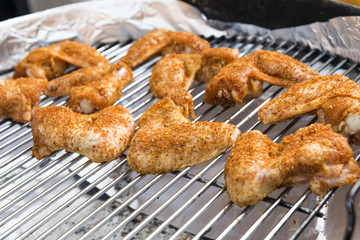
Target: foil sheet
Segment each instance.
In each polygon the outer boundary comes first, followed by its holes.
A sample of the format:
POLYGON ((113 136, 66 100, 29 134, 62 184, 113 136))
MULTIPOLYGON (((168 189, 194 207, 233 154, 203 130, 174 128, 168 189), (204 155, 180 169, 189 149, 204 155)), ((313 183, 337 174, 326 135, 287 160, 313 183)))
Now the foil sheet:
POLYGON ((207 37, 212 36, 219 37, 223 36, 230 37, 244 34, 268 36, 277 39, 299 42, 312 47, 331 52, 356 61, 360 63, 360 20, 359 16, 351 17, 338 17, 326 22, 319 22, 298 27, 270 30, 249 24, 235 23, 228 23, 207 19, 198 9, 184 2, 173 0, 124 0, 120 1, 114 0, 76 3, 0 22, 0 71, 12 68, 34 48, 69 39, 80 41, 90 45, 100 42, 124 41, 137 38, 154 29, 161 28, 177 31, 186 31, 207 37))
MULTIPOLYGON (((243 35, 266 36, 282 40, 299 42, 305 45, 334 53, 360 63, 360 36, 359 17, 338 17, 325 22, 284 29, 270 30, 249 24, 229 23, 206 19, 200 11, 192 6, 181 1, 169 0, 164 1, 156 0, 124 0, 120 1, 114 0, 106 1, 84 2, 56 8, 0 22, 0 71, 11 69, 32 50, 38 47, 65 40, 76 40, 90 45, 100 42, 124 41, 137 38, 154 29, 161 28, 177 31, 186 31, 207 37, 212 36, 219 37, 223 36, 230 37, 243 35)), ((303 237, 309 239, 325 239, 324 231, 329 239, 336 239, 341 238, 343 231, 338 231, 340 227, 338 222, 345 223, 345 216, 343 211, 342 215, 332 216, 337 219, 332 222, 327 221, 327 229, 322 219, 313 221, 313 231, 304 233, 303 237)), ((329 201, 344 204, 343 194, 338 195, 341 199, 333 198, 329 201)), ((329 211, 326 206, 322 211, 331 215, 333 211, 329 211)), ((175 224, 180 227, 183 223, 180 218, 175 224)), ((141 203, 141 199, 131 206, 135 207, 141 203)), ((163 213, 160 218, 166 219, 167 215, 163 213)), ((192 227, 196 230, 196 223, 192 227)), ((212 237, 211 233, 206 237, 212 237)), ((218 223, 220 227, 222 223, 218 223)))

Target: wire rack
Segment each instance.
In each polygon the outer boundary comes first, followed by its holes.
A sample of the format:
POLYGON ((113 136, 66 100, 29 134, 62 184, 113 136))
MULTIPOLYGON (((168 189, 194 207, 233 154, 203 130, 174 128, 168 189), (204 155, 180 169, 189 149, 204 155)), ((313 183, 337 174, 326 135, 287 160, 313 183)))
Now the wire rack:
MULTIPOLYGON (((301 238, 319 224, 327 221, 325 217, 329 207, 326 203, 334 194, 337 189, 332 189, 321 200, 317 199, 305 185, 275 191, 257 205, 240 208, 230 201, 224 188, 223 169, 229 151, 222 155, 208 162, 176 172, 158 175, 140 175, 129 169, 126 160, 126 153, 117 160, 103 164, 92 163, 86 158, 77 154, 59 151, 40 161, 31 156, 32 136, 29 123, 22 124, 3 119, 0 124, 0 239, 127 239, 134 238, 163 239, 203 239, 207 238, 228 239, 233 237, 237 239, 294 239, 301 238)), ((196 121, 215 121, 231 123, 237 126, 243 132, 258 129, 278 143, 285 136, 317 120, 313 115, 274 125, 263 125, 257 121, 257 112, 260 107, 281 93, 285 89, 264 84, 263 94, 257 98, 232 108, 208 105, 202 102, 206 85, 194 82, 190 90, 194 101, 196 121)), ((241 57, 258 49, 278 51, 293 57, 312 67, 323 75, 337 73, 343 74, 357 82, 360 77, 359 64, 331 54, 293 43, 277 41, 260 37, 243 36, 229 39, 223 38, 209 38, 212 47, 226 46, 239 49, 241 57)), ((130 110, 134 118, 138 120, 142 113, 156 101, 149 90, 148 80, 153 66, 160 58, 156 58, 134 70, 135 81, 124 87, 122 99, 115 104, 121 104, 130 110)), ((98 44, 94 46, 113 63, 125 55, 132 42, 98 44)), ((54 98, 43 96, 39 106, 56 105, 66 105, 67 97, 54 98)), ((357 190, 355 186, 348 208, 353 218, 353 199, 357 190)), ((358 161, 360 150, 353 145, 354 156, 358 161)), ((2 73, 2 77, 8 77, 11 73, 2 73)))

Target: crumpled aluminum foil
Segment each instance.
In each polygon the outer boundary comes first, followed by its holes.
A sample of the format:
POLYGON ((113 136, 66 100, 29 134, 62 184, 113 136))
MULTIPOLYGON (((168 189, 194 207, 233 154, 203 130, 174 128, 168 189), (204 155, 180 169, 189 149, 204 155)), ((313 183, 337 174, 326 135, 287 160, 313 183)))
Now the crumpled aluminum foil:
MULTIPOLYGON (((180 1, 172 0, 121 0, 104 0, 106 1, 84 2, 60 7, 0 22, 0 71, 12 68, 32 50, 37 47, 68 39, 80 41, 90 45, 99 42, 125 41, 131 39, 136 39, 153 29, 162 28, 177 31, 188 31, 199 35, 219 37, 223 36, 230 37, 243 34, 260 36, 267 36, 277 39, 300 42, 311 47, 331 52, 351 59, 360 63, 360 34, 359 17, 338 17, 326 22, 317 23, 291 28, 271 30, 248 24, 236 23, 228 23, 206 19, 199 10, 190 5, 180 1)), ((320 233, 325 229, 321 227, 309 237, 321 239, 326 238, 320 233)), ((335 234, 337 228, 330 227, 330 234, 335 234)), ((342 198, 340 202, 345 203, 342 198)))
POLYGON ((235 23, 227 23, 206 19, 198 9, 184 2, 173 0, 124 0, 120 1, 114 0, 104 0, 106 1, 84 2, 55 8, 0 22, 0 70, 11 69, 33 49, 40 46, 45 46, 51 43, 69 39, 80 41, 91 45, 98 42, 104 42, 123 41, 137 38, 154 29, 161 28, 177 31, 188 31, 199 35, 219 37, 223 36, 230 37, 244 34, 269 36, 275 39, 300 42, 311 47, 332 52, 354 60, 360 62, 360 17, 338 17, 325 22, 284 29, 270 30, 249 24, 235 23))

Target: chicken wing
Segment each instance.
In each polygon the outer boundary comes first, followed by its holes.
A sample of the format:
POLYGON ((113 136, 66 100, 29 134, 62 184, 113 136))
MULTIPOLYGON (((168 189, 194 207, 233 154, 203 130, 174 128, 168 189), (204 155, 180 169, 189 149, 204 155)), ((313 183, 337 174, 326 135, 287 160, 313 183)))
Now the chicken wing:
POLYGON ((201 54, 169 54, 157 62, 154 67, 150 79, 150 89, 154 96, 161 99, 166 97, 175 92, 182 90, 188 90, 195 79, 201 82, 207 82, 225 65, 235 60, 238 56, 238 49, 232 49, 225 47, 221 47, 219 48, 213 48, 204 50, 201 54))
POLYGON ((237 127, 230 124, 206 122, 200 122, 192 123, 188 120, 189 110, 193 109, 190 94, 186 95, 176 95, 160 100, 148 109, 141 117, 138 122, 139 128, 131 142, 127 156, 129 166, 134 170, 142 174, 153 174, 169 172, 178 170, 187 166, 192 166, 209 160, 217 156, 231 147, 232 147, 240 133, 237 127))
POLYGON ((360 168, 352 157, 353 153, 346 139, 342 136, 333 132, 330 125, 314 124, 307 127, 300 129, 295 133, 286 137, 278 144, 273 142, 259 131, 251 131, 240 136, 232 150, 228 159, 225 165, 225 180, 226 186, 230 199, 236 204, 241 207, 256 204, 273 191, 279 188, 301 184, 309 182, 311 190, 317 195, 322 196, 330 189, 336 186, 340 186, 355 183, 360 175, 360 168))
POLYGON ((201 57, 202 65, 198 72, 197 71, 195 79, 200 82, 209 82, 220 70, 222 68, 238 59, 239 54, 239 50, 236 48, 218 47, 220 48, 215 48, 205 49, 205 50, 201 52, 201 57))
POLYGON ((114 65, 110 72, 105 75, 99 79, 97 79, 84 85, 76 86, 72 87, 70 91, 70 97, 67 106, 76 112, 85 113, 92 113, 99 110, 109 106, 115 103, 122 95, 122 90, 124 86, 133 81, 133 76, 131 68, 122 62, 118 62, 118 63, 114 65))
POLYGON ((0 119, 10 118, 14 121, 21 122, 25 122, 30 121, 34 110, 38 109, 38 104, 40 100, 41 93, 43 89, 46 85, 47 81, 43 79, 29 78, 20 78, 16 79, 0 79, 0 119))
POLYGON ((257 118, 265 124, 275 123, 293 118, 300 115, 307 114, 317 113, 319 120, 323 123, 327 123, 331 124, 334 131, 340 133, 345 136, 353 138, 354 142, 360 144, 357 140, 360 136, 360 85, 340 74, 324 76, 315 78, 299 83, 288 89, 276 98, 270 101, 259 110, 257 118))
POLYGON ((34 144, 33 153, 38 160, 45 157, 58 150, 64 149, 70 152, 75 152, 85 156, 94 162, 104 162, 113 160, 119 157, 126 149, 135 130, 135 123, 129 111, 125 108, 121 106, 111 106, 91 115, 83 115, 73 112, 68 107, 54 106, 49 106, 38 109, 35 113, 31 126, 34 144))
POLYGON ((38 48, 29 53, 22 61, 17 64, 13 77, 15 78, 22 77, 27 77, 42 78, 50 80, 63 74, 69 64, 79 67, 85 67, 96 66, 104 64, 108 64, 108 60, 104 57, 95 49, 85 44, 77 42, 67 41, 63 42, 46 47, 38 48))
POLYGON ((182 90, 188 90, 193 82, 195 77, 196 72, 200 69, 201 65, 201 56, 198 54, 171 54, 167 55, 156 63, 152 71, 150 78, 150 89, 154 96, 161 99, 166 97, 175 92, 182 90))
POLYGON ((201 53, 203 51, 207 49, 211 48, 209 42, 203 39, 192 33, 179 31, 181 32, 175 32, 171 31, 168 33, 170 37, 170 43, 162 49, 161 54, 164 55, 172 53, 181 54, 201 53))
POLYGON ((49 96, 60 96, 71 95, 67 106, 76 112, 87 113, 92 113, 100 109, 102 109, 115 103, 121 96, 123 87, 133 80, 132 69, 122 62, 118 62, 113 65, 107 64, 100 66, 96 66, 80 69, 65 75, 50 82, 44 91, 45 94, 49 96))
POLYGON ((169 35, 170 30, 162 29, 158 29, 150 32, 146 34, 140 38, 136 41, 134 43, 130 48, 125 56, 121 60, 133 69, 137 67, 144 62, 160 54, 161 50, 170 43, 171 39, 169 35))
POLYGON ((44 90, 44 94, 48 96, 54 96, 52 97, 61 96, 65 96, 70 95, 70 91, 74 86, 78 86, 85 85, 93 81, 96 81, 100 79, 110 72, 113 68, 111 64, 105 64, 101 66, 94 66, 78 69, 80 70, 73 71, 67 74, 53 80, 49 82, 47 86, 44 90))
POLYGON ((137 40, 130 48, 126 55, 121 60, 127 64, 133 69, 148 60, 156 56, 160 55, 164 55, 172 53, 180 54, 185 53, 199 53, 205 49, 210 48, 210 44, 205 40, 191 33, 183 32, 175 32, 168 30, 163 29, 160 29, 149 32, 142 37, 137 40))
POLYGON ((319 73, 302 63, 290 57, 280 53, 271 51, 257 50, 251 54, 240 58, 224 67, 220 70, 218 74, 213 77, 207 86, 205 95, 204 102, 211 104, 219 104, 225 107, 233 106, 237 103, 241 103, 255 97, 259 96, 262 92, 262 82, 266 82, 270 84, 277 85, 283 87, 289 87, 297 83, 313 77, 319 76, 319 73))

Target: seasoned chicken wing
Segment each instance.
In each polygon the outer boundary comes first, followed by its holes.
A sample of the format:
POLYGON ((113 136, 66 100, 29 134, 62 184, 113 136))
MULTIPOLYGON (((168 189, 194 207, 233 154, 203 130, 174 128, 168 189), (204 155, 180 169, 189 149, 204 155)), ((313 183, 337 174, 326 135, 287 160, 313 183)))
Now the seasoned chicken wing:
POLYGON ((189 89, 194 80, 197 80, 201 82, 208 82, 222 67, 235 60, 238 56, 238 49, 232 49, 225 47, 218 48, 205 49, 201 54, 169 54, 157 62, 154 67, 150 79, 150 88, 154 96, 161 99, 166 97, 175 92, 189 89))
POLYGON ((163 29, 160 29, 149 32, 142 37, 137 40, 130 48, 126 55, 121 60, 127 64, 133 69, 148 60, 156 56, 160 55, 164 55, 172 53, 180 54, 187 53, 199 53, 205 49, 210 48, 210 44, 205 40, 191 33, 183 32, 175 32, 168 30, 163 29))
POLYGON ((43 79, 29 78, 20 78, 16 79, 0 79, 0 119, 10 118, 15 121, 20 122, 25 122, 30 121, 33 113, 38 107, 42 90, 46 85, 47 81, 43 79))
POLYGON ((77 42, 65 41, 60 43, 45 47, 38 48, 32 51, 15 67, 14 78, 23 77, 27 77, 42 78, 50 80, 63 74, 69 64, 79 67, 85 67, 96 66, 104 64, 108 64, 108 60, 104 57, 95 49, 85 44, 77 42))
POLYGON ((197 73, 195 79, 200 82, 209 82, 220 70, 222 68, 228 64, 238 59, 239 54, 239 50, 236 48, 218 47, 220 48, 215 48, 205 49, 205 50, 201 52, 201 59, 202 63, 201 67, 197 73))
POLYGON ((158 29, 150 32, 146 34, 140 38, 136 41, 134 43, 130 48, 125 56, 121 60, 133 69, 135 68, 144 62, 160 54, 161 50, 166 46, 170 44, 171 39, 169 35, 171 31, 164 29, 158 29))
POLYGON ((302 63, 290 57, 280 53, 271 51, 257 50, 251 54, 240 58, 224 67, 220 70, 218 74, 213 77, 207 86, 204 102, 211 104, 219 104, 225 107, 234 105, 258 96, 262 93, 262 82, 266 82, 272 84, 284 87, 289 87, 297 83, 313 77, 319 76, 319 73, 302 63))
POLYGON ((182 93, 182 95, 176 95, 160 100, 148 109, 141 117, 138 122, 139 128, 131 142, 127 157, 128 164, 134 170, 142 174, 155 174, 178 170, 187 166, 192 166, 209 160, 217 156, 231 147, 232 147, 240 133, 237 127, 230 124, 206 122, 200 122, 192 123, 188 120, 189 110, 193 109, 192 104, 191 98, 182 93))
POLYGON ((78 69, 80 70, 73 71, 67 74, 53 80, 49 82, 47 86, 44 90, 44 94, 48 96, 66 96, 70 94, 70 90, 75 86, 85 85, 93 81, 97 81, 113 70, 113 66, 110 64, 106 64, 99 66, 94 66, 78 69))
POLYGON ((68 107, 54 106, 48 106, 39 109, 35 112, 31 126, 34 144, 33 153, 38 160, 45 157, 58 150, 63 149, 70 152, 75 152, 85 156, 94 162, 104 162, 113 160, 119 157, 126 149, 135 130, 135 123, 129 111, 125 108, 121 106, 111 106, 91 115, 83 115, 73 112, 68 107))
POLYGON ((195 77, 196 72, 200 69, 201 65, 201 56, 198 54, 171 54, 167 55, 156 63, 152 71, 150 78, 150 89, 153 94, 156 98, 164 98, 168 96, 173 93, 177 92, 181 90, 188 90, 193 82, 195 77))
POLYGON ((329 125, 318 124, 314 124, 301 129, 295 133, 286 137, 278 144, 273 142, 259 131, 251 131, 240 136, 232 150, 228 159, 225 165, 225 180, 226 186, 230 199, 236 204, 241 207, 256 204, 273 191, 279 188, 301 184, 309 182, 311 190, 317 195, 322 196, 330 189, 334 187, 355 183, 360 175, 360 168, 352 157, 353 153, 346 139, 342 136, 333 132, 329 125))
POLYGON ((84 85, 76 86, 71 88, 69 101, 66 105, 76 112, 85 113, 91 113, 109 106, 115 103, 122 95, 122 90, 128 83, 133 81, 133 76, 131 68, 124 63, 118 62, 117 64, 113 65, 113 69, 107 74, 101 78, 84 85))
POLYGON ((91 67, 85 68, 72 72, 50 82, 44 92, 46 95, 53 96, 59 96, 70 95, 70 96, 67 106, 76 112, 85 113, 92 113, 111 105, 121 98, 123 87, 133 80, 132 69, 122 62, 117 62, 116 64, 91 67))
POLYGON ((354 142, 360 144, 357 140, 360 136, 360 85, 340 74, 333 75, 323 76, 315 78, 299 83, 288 89, 276 98, 270 101, 259 110, 258 117, 264 124, 268 124, 282 121, 290 119, 300 115, 306 114, 317 113, 319 120, 323 123, 327 123, 331 124, 334 131, 340 133, 345 136, 353 138, 354 142))
POLYGON ((166 47, 162 49, 161 54, 164 55, 172 53, 181 54, 201 53, 203 51, 207 49, 211 48, 209 42, 203 39, 192 33, 179 31, 181 32, 175 32, 171 31, 168 33, 170 37, 170 42, 166 47))

